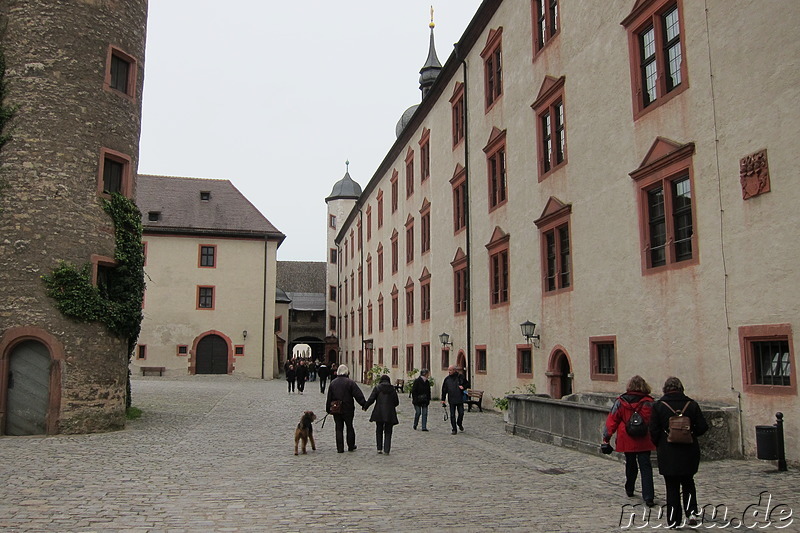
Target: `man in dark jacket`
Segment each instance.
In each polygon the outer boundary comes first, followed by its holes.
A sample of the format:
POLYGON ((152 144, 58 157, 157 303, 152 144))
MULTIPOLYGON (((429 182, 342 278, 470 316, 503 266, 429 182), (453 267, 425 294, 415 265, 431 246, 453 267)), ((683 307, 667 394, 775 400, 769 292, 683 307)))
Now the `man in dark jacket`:
POLYGON ((664 477, 667 503, 667 525, 672 528, 680 526, 681 517, 685 511, 688 525, 693 526, 698 524, 697 512, 698 508, 693 477, 698 471, 700 459, 700 448, 697 439, 708 430, 708 425, 697 402, 686 396, 681 381, 676 377, 669 377, 662 388, 664 395, 654 404, 650 427, 651 441, 656 445, 659 473, 664 477), (691 420, 692 443, 668 443, 669 420, 677 411, 691 420), (681 508, 681 494, 683 498, 683 508, 681 508))
POLYGON ((332 380, 328 389, 326 405, 326 412, 333 415, 335 423, 335 433, 337 452, 344 453, 344 427, 347 426, 347 443, 348 451, 355 451, 357 447, 355 430, 353 426, 353 421, 356 403, 363 407, 366 403, 363 393, 358 385, 349 376, 349 368, 345 365, 339 365, 336 379, 332 380), (335 400, 341 401, 341 413, 331 413, 331 402, 335 400))
POLYGON ((443 407, 449 403, 450 420, 452 428, 452 435, 458 434, 457 428, 464 432, 463 424, 462 426, 464 412, 463 401, 464 403, 463 394, 465 390, 464 379, 457 371, 456 367, 451 365, 448 369, 448 375, 444 380, 442 386, 441 399, 443 407), (459 413, 456 419, 456 411, 459 413))
POLYGON ((399 399, 395 387, 391 385, 390 377, 387 375, 382 375, 378 384, 374 388, 370 396, 362 408, 366 410, 375 402, 375 407, 369 420, 376 423, 376 441, 378 454, 389 454, 391 449, 391 443, 393 430, 393 426, 398 424, 398 420, 396 408, 399 404, 399 399))
POLYGON ((431 385, 429 379, 429 369, 421 369, 420 376, 415 379, 412 385, 411 391, 412 401, 415 411, 413 429, 416 431, 420 417, 422 421, 422 431, 428 431, 427 424, 428 409, 431 397, 431 385))
POLYGON ((324 394, 330 369, 328 367, 323 361, 317 368, 317 374, 319 378, 320 392, 324 394))

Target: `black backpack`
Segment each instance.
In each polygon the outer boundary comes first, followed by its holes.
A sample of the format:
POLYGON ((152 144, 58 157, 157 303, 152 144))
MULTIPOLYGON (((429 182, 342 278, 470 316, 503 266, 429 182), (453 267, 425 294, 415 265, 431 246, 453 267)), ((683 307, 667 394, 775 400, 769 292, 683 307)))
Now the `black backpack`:
POLYGON ((641 401, 634 405, 630 404, 634 411, 633 412, 626 423, 626 433, 631 437, 636 437, 634 438, 642 437, 648 434, 648 426, 643 417, 638 411, 641 401))

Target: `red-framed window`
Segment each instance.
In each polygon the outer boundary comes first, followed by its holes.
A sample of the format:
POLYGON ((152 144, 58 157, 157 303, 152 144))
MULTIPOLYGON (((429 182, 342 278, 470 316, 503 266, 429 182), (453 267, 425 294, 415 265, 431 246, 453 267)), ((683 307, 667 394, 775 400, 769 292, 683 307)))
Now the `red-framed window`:
POLYGON ((394 274, 398 272, 399 253, 398 234, 395 229, 391 237, 391 273, 394 274))
MULTIPOLYGON (((431 275, 426 267, 420 279, 420 305, 421 309, 420 314, 420 318, 422 322, 426 322, 430 320, 431 316, 431 309, 430 286, 431 275)), ((430 368, 429 366, 424 368, 430 368)))
POLYGON ((330 285, 329 288, 329 300, 335 302, 337 298, 337 290, 336 286, 330 285))
POLYGON ((142 360, 146 359, 147 351, 147 345, 142 344, 138 344, 137 347, 137 359, 142 360))
POLYGON ((630 174, 636 183, 638 198, 643 273, 652 273, 697 264, 699 260, 697 245, 695 196, 694 192, 692 162, 694 151, 694 143, 682 145, 659 138, 654 143, 640 167, 630 174))
POLYGON ((187 356, 188 356, 188 345, 177 345, 177 349, 176 356, 182 357, 187 356))
POLYGON ((351 271, 350 276, 350 299, 355 302, 355 290, 356 286, 355 279, 355 272, 351 271))
POLYGON ((466 226, 467 200, 466 177, 466 169, 461 165, 457 163, 454 174, 450 181, 452 189, 453 201, 453 221, 454 235, 463 230, 466 226))
POLYGON ((483 149, 486 154, 487 161, 489 210, 490 212, 505 204, 507 199, 506 131, 500 130, 494 127, 487 144, 483 149))
POLYGON ((531 345, 527 344, 521 344, 516 346, 516 374, 517 378, 530 379, 533 377, 533 353, 531 345))
POLYGON ((467 260, 467 257, 459 247, 454 259, 451 263, 453 270, 454 302, 454 315, 462 315, 467 312, 468 298, 467 260))
POLYGON ((108 47, 104 85, 105 89, 123 96, 131 100, 135 100, 136 96, 137 78, 137 70, 138 72, 137 60, 132 56, 112 45, 108 47))
POLYGON ((245 354, 245 346, 243 345, 234 345, 234 351, 233 355, 236 356, 244 356, 245 354))
POLYGON ((358 220, 357 225, 357 246, 358 250, 362 250, 363 235, 362 224, 361 220, 358 220))
POLYGON ((333 229, 336 229, 336 216, 332 214, 330 214, 328 219, 329 227, 333 229))
POLYGON ((422 255, 430 251, 431 245, 431 218, 430 214, 431 208, 431 204, 426 199, 423 203, 423 205, 420 211, 420 253, 422 255))
POLYGON ((281 332, 282 330, 283 317, 281 316, 277 316, 274 321, 274 330, 272 330, 276 333, 281 332))
POLYGON ((366 208, 366 228, 367 226, 366 233, 368 243, 371 239, 372 235, 372 207, 371 205, 366 208))
POLYGON ((330 248, 329 251, 329 259, 331 264, 336 264, 337 262, 337 258, 338 254, 336 248, 330 248))
POLYGON ((534 56, 544 49, 547 44, 559 33, 560 29, 559 4, 558 0, 532 0, 532 7, 534 34, 534 56))
POLYGON ((405 164, 406 190, 406 198, 410 197, 414 192, 414 151, 409 147, 405 160, 405 164))
POLYGON ((477 374, 487 374, 487 352, 486 345, 480 345, 475 347, 475 370, 477 374))
POLYGON ((398 328, 399 322, 399 293, 398 289, 394 286, 391 293, 391 317, 392 329, 395 330, 398 328))
POLYGON ((406 262, 409 263, 413 262, 414 258, 414 219, 409 215, 405 225, 406 233, 406 262))
POLYGON ((618 381, 617 361, 616 336, 594 336, 589 338, 590 350, 590 379, 597 381, 618 381))
POLYGON ((371 254, 368 254, 367 258, 366 258, 367 280, 367 288, 368 290, 372 288, 372 259, 371 254))
POLYGON ((406 372, 412 372, 414 369, 414 345, 406 345, 406 372))
POLYGON ((450 351, 447 347, 441 349, 441 370, 447 370, 450 365, 450 351))
POLYGON ((421 356, 420 369, 431 369, 431 362, 430 343, 422 343, 421 346, 421 356))
POLYGON ((202 286, 197 286, 197 305, 196 309, 201 310, 215 310, 215 286, 202 286))
POLYGON ((414 311, 415 307, 414 294, 414 285, 413 281, 409 278, 405 287, 406 316, 406 324, 410 325, 414 323, 414 311))
POLYGON ((382 348, 378 348, 378 364, 381 366, 385 365, 384 364, 384 349, 382 348))
POLYGON ((543 291, 545 295, 552 295, 572 288, 572 265, 570 228, 571 204, 564 204, 552 196, 548 202, 541 217, 534 222, 538 228, 540 233, 543 291))
POLYGON ((553 172, 567 163, 566 131, 564 107, 564 93, 565 77, 555 78, 547 76, 540 89, 538 97, 532 106, 537 117, 537 131, 539 140, 538 151, 538 159, 539 181, 543 180, 553 172))
POLYGON ((393 368, 397 368, 399 365, 399 352, 398 347, 395 346, 391 348, 391 359, 392 357, 391 363, 393 368))
POLYGON ((483 59, 484 63, 485 105, 486 111, 490 110, 503 94, 503 72, 502 49, 502 37, 503 27, 496 29, 491 29, 485 46, 480 55, 483 59))
POLYGON ((379 294, 378 299, 378 331, 380 332, 384 331, 384 299, 382 295, 383 294, 379 294))
POLYGON ((198 267, 203 268, 216 268, 217 249, 217 245, 205 244, 200 244, 198 247, 198 267))
POLYGON ((454 149, 460 144, 464 137, 465 131, 464 126, 465 120, 464 97, 464 86, 462 82, 456 82, 453 94, 450 99, 452 114, 452 145, 454 149))
POLYGON ((349 300, 349 282, 347 278, 345 276, 344 283, 344 289, 343 293, 344 297, 344 304, 347 304, 349 300))
POLYGON ((748 393, 778 395, 797 395, 797 380, 791 323, 781 324, 742 326, 738 328, 742 366, 744 391, 748 393))
POLYGON ((131 159, 128 155, 106 148, 101 148, 99 166, 97 186, 97 195, 109 198, 112 193, 118 193, 129 198, 132 196, 132 190, 133 186, 131 178, 131 159))
POLYGON ((419 142, 420 150, 420 182, 422 183, 426 181, 430 176, 430 130, 426 128, 423 128, 423 132, 419 142))
POLYGON ((334 315, 329 315, 329 329, 333 332, 337 331, 337 317, 334 315))
POLYGON ((383 276, 384 268, 384 259, 383 248, 382 243, 377 246, 377 278, 379 284, 383 281, 384 274, 383 276))
POLYGON ((655 0, 648 2, 636 2, 633 11, 621 22, 628 34, 630 66, 631 74, 634 120, 668 101, 688 88, 688 71, 685 60, 685 40, 682 35, 683 22, 682 17, 682 0, 655 0))
POLYGON ((383 190, 379 190, 376 196, 377 204, 377 228, 380 229, 383 225, 384 218, 383 197, 383 190))
POLYGON ((486 246, 489 253, 489 287, 490 307, 493 308, 509 304, 510 300, 510 275, 509 252, 509 235, 505 233, 498 227, 495 230, 490 241, 486 246))
POLYGON ((391 188, 391 212, 393 213, 397 211, 398 205, 399 188, 398 183, 398 173, 396 169, 395 169, 390 180, 391 188))

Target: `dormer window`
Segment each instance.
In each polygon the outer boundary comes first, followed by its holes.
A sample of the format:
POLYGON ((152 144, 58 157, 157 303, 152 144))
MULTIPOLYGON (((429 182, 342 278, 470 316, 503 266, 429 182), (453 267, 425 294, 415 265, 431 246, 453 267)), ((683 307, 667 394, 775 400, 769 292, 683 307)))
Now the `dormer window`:
POLYGON ((149 211, 148 214, 148 221, 153 222, 159 221, 160 220, 161 212, 159 211, 149 211))
POLYGON ((200 200, 203 201, 210 201, 211 195, 210 191, 201 191, 200 194, 200 200))

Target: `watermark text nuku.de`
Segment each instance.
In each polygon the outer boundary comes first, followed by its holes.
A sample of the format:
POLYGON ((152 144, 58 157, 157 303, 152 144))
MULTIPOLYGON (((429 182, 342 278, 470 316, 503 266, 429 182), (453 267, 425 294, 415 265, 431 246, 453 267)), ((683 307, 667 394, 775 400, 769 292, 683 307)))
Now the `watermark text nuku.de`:
MULTIPOLYGON (((781 503, 775 500, 769 491, 763 491, 758 496, 758 502, 750 505, 740 512, 729 508, 724 504, 707 504, 699 508, 696 514, 691 517, 695 523, 690 523, 690 517, 681 517, 678 525, 684 528, 705 529, 719 528, 738 529, 763 529, 768 528, 783 529, 793 524, 793 510, 789 505, 781 503)), ((642 504, 626 504, 622 506, 619 524, 620 529, 668 528, 666 505, 650 508, 642 504)))

